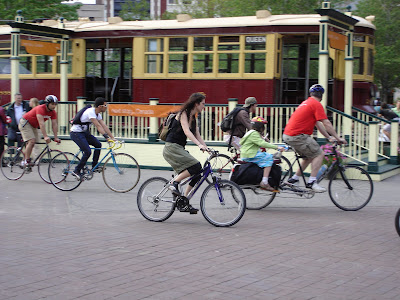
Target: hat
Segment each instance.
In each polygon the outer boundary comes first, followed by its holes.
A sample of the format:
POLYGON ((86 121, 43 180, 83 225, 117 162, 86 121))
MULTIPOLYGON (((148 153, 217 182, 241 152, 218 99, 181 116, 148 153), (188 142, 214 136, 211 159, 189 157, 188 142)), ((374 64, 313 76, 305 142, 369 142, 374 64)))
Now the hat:
POLYGON ((257 101, 255 97, 249 97, 245 99, 245 105, 244 103, 243 107, 249 107, 254 104, 257 104, 257 101))

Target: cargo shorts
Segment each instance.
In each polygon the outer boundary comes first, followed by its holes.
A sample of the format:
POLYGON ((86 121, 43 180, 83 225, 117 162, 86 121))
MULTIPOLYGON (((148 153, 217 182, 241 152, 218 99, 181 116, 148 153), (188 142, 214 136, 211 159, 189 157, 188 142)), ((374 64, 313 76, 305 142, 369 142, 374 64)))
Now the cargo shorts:
POLYGON ((296 136, 289 136, 284 134, 283 136, 283 140, 294 149, 297 153, 306 158, 314 158, 318 156, 322 153, 322 151, 319 144, 316 142, 314 138, 309 135, 305 134, 301 134, 296 136))

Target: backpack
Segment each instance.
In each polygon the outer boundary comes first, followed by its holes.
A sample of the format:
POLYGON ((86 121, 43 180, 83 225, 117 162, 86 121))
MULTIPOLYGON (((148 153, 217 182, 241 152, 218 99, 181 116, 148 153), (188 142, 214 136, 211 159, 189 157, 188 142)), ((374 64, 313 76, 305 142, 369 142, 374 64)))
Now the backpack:
POLYGON ((176 117, 177 113, 170 113, 165 119, 160 126, 159 129, 158 133, 160 141, 161 140, 166 141, 167 136, 171 127, 172 122, 175 117, 176 117))
MULTIPOLYGON (((240 185, 247 184, 254 184, 254 185, 258 184, 262 181, 263 175, 263 168, 259 167, 256 163, 246 163, 244 164, 236 164, 232 170, 230 176, 229 180, 230 180, 240 185)), ((274 163, 271 168, 268 181, 271 186, 278 189, 282 174, 281 167, 274 163)))
POLYGON ((240 111, 244 109, 245 108, 237 107, 236 108, 226 115, 221 122, 220 127, 223 132, 225 132, 233 130, 234 119, 239 112, 240 111))
POLYGON ((81 122, 81 118, 83 114, 87 109, 93 107, 89 104, 85 106, 85 107, 78 111, 74 118, 71 121, 70 119, 70 124, 72 125, 76 124, 83 125, 87 125, 91 123, 92 122, 81 122))

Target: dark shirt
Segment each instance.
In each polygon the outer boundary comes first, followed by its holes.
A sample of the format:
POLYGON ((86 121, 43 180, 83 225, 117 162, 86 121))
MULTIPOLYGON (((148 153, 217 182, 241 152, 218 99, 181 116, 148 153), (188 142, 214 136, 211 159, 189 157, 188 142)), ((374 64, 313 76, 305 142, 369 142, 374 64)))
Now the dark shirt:
MULTIPOLYGON (((172 122, 171 127, 166 139, 166 142, 175 143, 185 147, 187 143, 187 137, 182 128, 180 121, 178 121, 174 118, 172 122)), ((196 121, 194 118, 190 127, 190 131, 194 134, 196 133, 196 121)))
POLYGON ((234 119, 233 131, 232 135, 241 138, 245 135, 246 131, 252 129, 252 125, 250 119, 249 109, 248 108, 244 108, 244 109, 238 112, 234 119))
POLYGON ((393 111, 389 109, 381 109, 381 112, 380 113, 385 119, 390 120, 397 118, 399 118, 399 116, 393 111))

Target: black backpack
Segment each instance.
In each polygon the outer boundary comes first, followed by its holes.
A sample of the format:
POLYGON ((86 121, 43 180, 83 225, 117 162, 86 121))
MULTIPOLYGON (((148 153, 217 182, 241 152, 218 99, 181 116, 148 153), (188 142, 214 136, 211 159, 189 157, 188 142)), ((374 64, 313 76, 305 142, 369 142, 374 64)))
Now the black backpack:
MULTIPOLYGON (((256 163, 246 163, 244 164, 236 164, 232 170, 230 177, 230 180, 240 185, 247 184, 254 184, 254 185, 258 184, 262 181, 263 173, 263 168, 259 167, 256 163)), ((270 172, 268 181, 271 186, 278 189, 282 174, 281 167, 274 163, 272 167, 270 172)))
POLYGON ((85 107, 78 111, 74 118, 70 121, 70 124, 74 125, 75 124, 83 125, 87 125, 91 123, 92 122, 81 122, 81 118, 83 114, 87 109, 93 107, 89 104, 85 106, 85 107))
POLYGON ((243 110, 245 108, 237 107, 236 108, 226 115, 221 122, 220 127, 223 132, 232 131, 233 129, 234 120, 239 111, 243 110))

